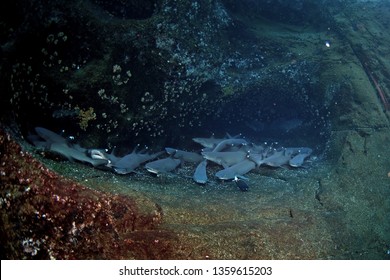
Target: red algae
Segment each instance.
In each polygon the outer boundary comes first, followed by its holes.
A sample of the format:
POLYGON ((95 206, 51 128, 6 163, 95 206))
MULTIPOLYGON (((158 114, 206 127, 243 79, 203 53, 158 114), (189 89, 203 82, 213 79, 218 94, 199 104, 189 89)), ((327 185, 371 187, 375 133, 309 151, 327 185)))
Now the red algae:
POLYGON ((172 258, 172 245, 173 233, 159 229, 163 216, 162 209, 156 204, 154 210, 147 213, 141 212, 142 205, 137 204, 137 199, 128 196, 105 193, 90 189, 63 177, 48 169, 27 152, 23 151, 19 144, 14 141, 10 135, 0 130, 0 177, 1 181, 0 194, 0 205, 1 221, 0 230, 2 259, 149 259, 172 258))

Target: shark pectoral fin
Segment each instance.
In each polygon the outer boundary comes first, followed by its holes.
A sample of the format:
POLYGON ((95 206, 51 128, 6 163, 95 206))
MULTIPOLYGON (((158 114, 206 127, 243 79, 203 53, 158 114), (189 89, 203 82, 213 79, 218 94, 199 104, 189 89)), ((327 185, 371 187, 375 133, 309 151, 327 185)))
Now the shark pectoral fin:
POLYGON ((129 170, 125 168, 117 168, 115 167, 112 169, 116 172, 115 173, 122 175, 128 174, 135 171, 132 170, 129 170))
POLYGON ((242 175, 237 175, 234 177, 236 177, 243 180, 249 181, 249 178, 246 177, 242 175))
POLYGON ((226 169, 230 166, 224 161, 221 161, 221 165, 222 165, 224 169, 226 169))

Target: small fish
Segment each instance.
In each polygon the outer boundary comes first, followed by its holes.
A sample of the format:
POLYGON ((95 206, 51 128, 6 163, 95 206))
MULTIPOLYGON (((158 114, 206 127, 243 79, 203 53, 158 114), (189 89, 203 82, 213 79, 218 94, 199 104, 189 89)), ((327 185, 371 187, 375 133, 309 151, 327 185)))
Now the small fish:
POLYGON ((235 182, 237 187, 243 192, 244 192, 248 191, 249 187, 247 183, 243 180, 237 176, 235 176, 233 181, 235 182))

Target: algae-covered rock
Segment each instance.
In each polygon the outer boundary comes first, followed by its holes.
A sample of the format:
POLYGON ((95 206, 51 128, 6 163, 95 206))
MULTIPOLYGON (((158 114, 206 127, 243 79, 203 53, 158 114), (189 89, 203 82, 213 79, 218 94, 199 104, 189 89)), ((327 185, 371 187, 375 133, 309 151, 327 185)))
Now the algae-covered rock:
POLYGON ((1 254, 3 259, 91 259, 170 258, 172 236, 169 232, 159 229, 163 216, 162 209, 144 197, 133 197, 99 192, 73 182, 50 170, 33 158, 31 154, 22 150, 20 146, 11 139, 10 135, 1 131, 0 139, 1 153, 1 237, 1 254))

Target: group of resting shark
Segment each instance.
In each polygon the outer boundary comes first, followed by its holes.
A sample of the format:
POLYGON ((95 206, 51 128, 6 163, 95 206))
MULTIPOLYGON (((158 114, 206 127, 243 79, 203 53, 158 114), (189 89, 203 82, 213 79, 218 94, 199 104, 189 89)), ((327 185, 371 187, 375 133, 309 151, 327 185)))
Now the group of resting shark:
POLYGON ((138 151, 136 147, 132 152, 122 157, 115 156, 113 152, 109 153, 104 149, 86 149, 77 144, 72 143, 57 133, 41 127, 35 127, 36 134, 27 137, 37 148, 57 154, 61 155, 71 161, 78 161, 89 164, 95 167, 100 168, 108 169, 118 174, 125 174, 136 172, 137 168, 144 164, 146 170, 157 175, 172 172, 181 165, 187 162, 197 165, 194 173, 192 177, 195 182, 199 184, 205 184, 209 181, 206 170, 208 162, 212 162, 222 166, 222 169, 214 174, 219 180, 228 180, 247 179, 243 176, 252 170, 261 166, 268 166, 275 167, 288 166, 296 168, 302 166, 307 158, 311 155, 312 149, 305 147, 292 147, 288 148, 284 147, 276 148, 272 145, 258 145, 249 142, 239 135, 233 137, 229 136, 224 138, 193 138, 194 141, 203 147, 201 152, 192 152, 170 148, 165 148, 165 151, 161 151, 156 153, 149 153, 144 150, 138 151))

